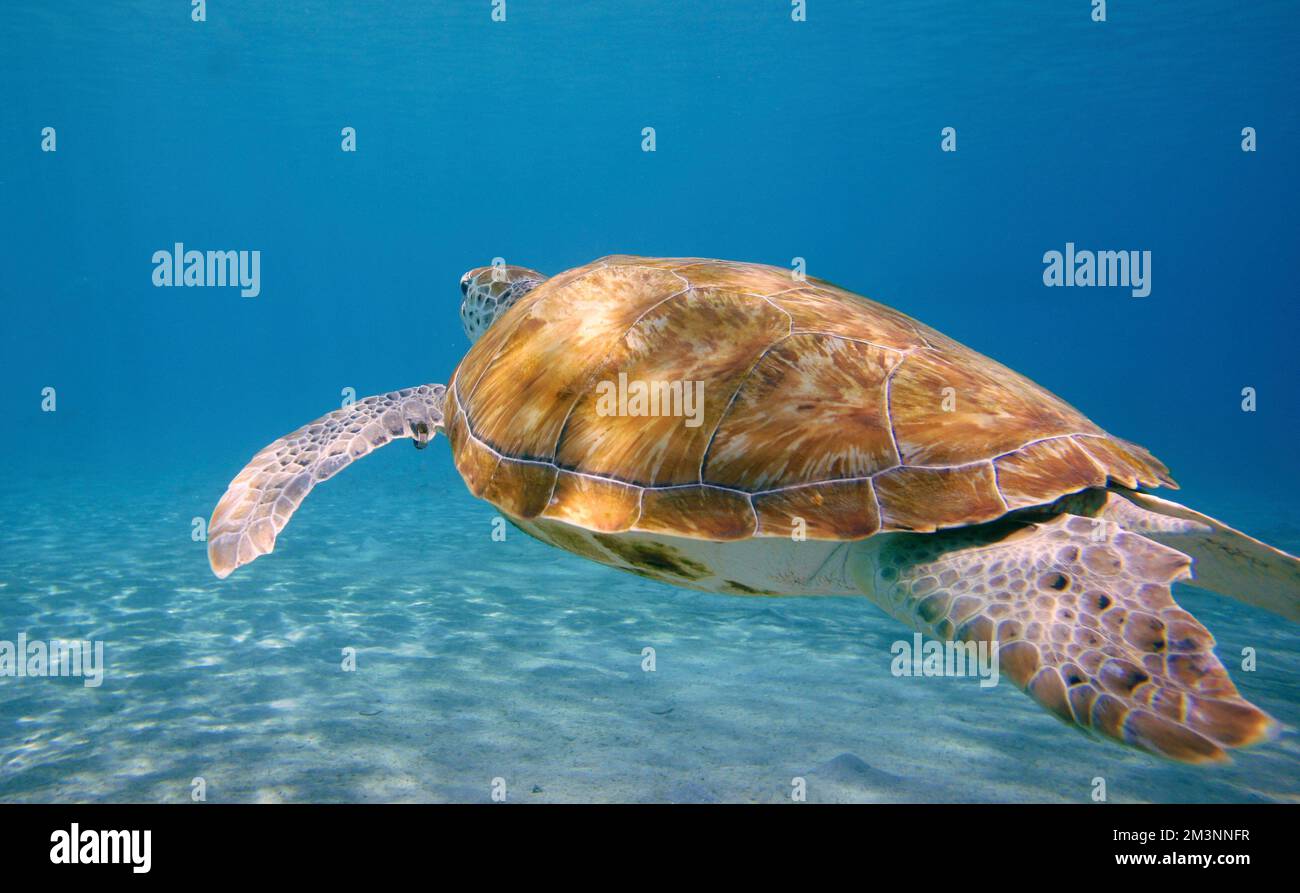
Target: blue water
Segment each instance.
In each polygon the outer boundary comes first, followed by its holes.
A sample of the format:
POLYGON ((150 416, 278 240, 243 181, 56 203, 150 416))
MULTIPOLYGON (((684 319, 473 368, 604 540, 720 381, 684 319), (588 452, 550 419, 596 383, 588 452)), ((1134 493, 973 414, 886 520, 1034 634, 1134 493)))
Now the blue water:
MULTIPOLYGON (((102 639, 108 672, 97 689, 73 679, 0 678, 0 800, 189 800, 197 776, 215 801, 487 800, 498 776, 514 801, 635 800, 789 801, 792 777, 809 779, 809 800, 1087 801, 1100 775, 1114 801, 1292 801, 1300 797, 1300 749, 1291 733, 1213 770, 1174 766, 1069 731, 1011 687, 890 677, 888 645, 904 631, 861 599, 750 600, 688 592, 604 569, 516 534, 492 542, 493 508, 472 498, 455 475, 445 439, 420 454, 399 442, 315 490, 272 554, 219 583, 190 531, 257 448, 356 395, 447 379, 468 345, 457 318, 459 275, 498 256, 553 274, 605 254, 688 255, 791 264, 899 308, 1050 387, 1109 430, 1150 447, 1184 485, 1179 499, 1282 547, 1300 551, 1296 334, 1300 17, 1293 2, 1111 4, 1107 23, 1092 23, 1088 2, 809 3, 807 22, 793 22, 785 2, 509 2, 504 23, 482 2, 211 3, 199 24, 182 2, 63 4, 10 0, 0 21, 0 252, 3 482, 0 486, 0 639, 102 639), (1152 251, 1152 292, 1043 286, 1042 255, 1065 246, 1152 251), (261 251, 261 291, 154 287, 152 255, 174 245, 261 251), (958 152, 940 152, 940 130, 955 127, 958 152), (657 649, 658 672, 641 672, 643 647, 657 649), (1256 128, 1258 152, 1241 151, 1242 127, 1256 128), (341 152, 341 128, 355 127, 357 152, 341 152), (342 648, 357 649, 357 671, 340 671, 342 648), (56 152, 41 151, 43 127, 55 127, 56 152), (656 152, 642 152, 642 128, 655 127, 656 152), (1244 387, 1256 389, 1257 412, 1241 411, 1244 387), (56 412, 42 412, 42 389, 55 388, 56 412)), ((1235 602, 1185 589, 1177 597, 1215 633, 1227 664, 1254 647, 1259 668, 1233 675, 1245 695, 1290 726, 1300 725, 1300 661, 1294 625, 1235 602)))

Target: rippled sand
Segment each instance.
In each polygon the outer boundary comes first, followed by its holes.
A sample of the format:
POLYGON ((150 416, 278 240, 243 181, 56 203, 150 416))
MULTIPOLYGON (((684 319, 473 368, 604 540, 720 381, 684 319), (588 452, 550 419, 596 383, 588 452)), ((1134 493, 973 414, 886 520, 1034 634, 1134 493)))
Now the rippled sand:
MULTIPOLYGON (((679 590, 602 568, 539 544, 510 527, 505 543, 490 540, 494 509, 471 498, 451 470, 444 442, 413 460, 410 449, 384 450, 315 491, 283 536, 278 551, 220 582, 207 569, 203 545, 190 540, 190 518, 207 515, 233 469, 219 468, 130 484, 76 478, 17 482, 0 499, 0 637, 104 639, 108 674, 97 690, 72 679, 0 679, 0 799, 8 801, 186 801, 194 778, 204 778, 209 801, 488 801, 493 778, 505 779, 508 801, 789 801, 794 777, 806 778, 809 801, 1087 801, 1100 775, 1112 801, 1300 801, 1300 750, 1292 733, 1216 769, 1189 769, 1088 739, 1060 724, 1009 685, 983 691, 973 679, 892 678, 889 645, 909 633, 861 599, 745 599, 679 590), (341 671, 342 649, 356 648, 357 672, 341 671), (657 671, 642 672, 642 648, 656 650, 657 671)), ((1243 693, 1291 727, 1300 719, 1300 670, 1295 627, 1227 600, 1184 589, 1177 597, 1214 632, 1230 667, 1244 646, 1258 649, 1259 671, 1233 673, 1243 693)), ((1239 512, 1228 519, 1294 550, 1300 543, 1296 520, 1239 512)))

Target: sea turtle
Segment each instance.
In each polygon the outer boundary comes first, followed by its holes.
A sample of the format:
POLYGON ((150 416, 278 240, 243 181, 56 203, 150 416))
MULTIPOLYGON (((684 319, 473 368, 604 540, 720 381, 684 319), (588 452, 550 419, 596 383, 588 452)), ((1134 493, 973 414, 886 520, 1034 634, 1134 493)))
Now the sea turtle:
POLYGON ((442 429, 467 487, 536 539, 607 565, 677 586, 738 595, 865 595, 889 614, 934 639, 995 646, 1001 672, 1066 723, 1178 761, 1225 761, 1225 752, 1275 735, 1278 723, 1241 697, 1215 654, 1211 634, 1170 596, 1177 580, 1300 620, 1300 561, 1192 510, 1144 491, 1174 484, 1167 469, 1144 448, 1114 437, 1038 385, 895 310, 816 279, 767 265, 695 258, 608 257, 553 277, 503 264, 471 270, 461 279, 461 320, 473 345, 445 385, 429 384, 374 396, 336 410, 267 446, 235 477, 210 519, 208 553, 218 578, 266 553, 312 487, 381 445, 408 437, 420 448, 442 429))

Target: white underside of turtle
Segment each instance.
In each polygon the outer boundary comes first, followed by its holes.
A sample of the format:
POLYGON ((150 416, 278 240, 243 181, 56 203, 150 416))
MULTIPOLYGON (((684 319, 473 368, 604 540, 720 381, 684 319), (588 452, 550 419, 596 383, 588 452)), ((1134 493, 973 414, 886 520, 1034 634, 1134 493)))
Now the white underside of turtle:
POLYGON ((779 268, 725 261, 613 257, 552 277, 519 267, 479 268, 463 277, 461 320, 474 346, 446 385, 424 385, 371 397, 324 416, 267 446, 232 480, 209 525, 209 561, 220 578, 267 552, 312 487, 381 445, 409 437, 421 448, 442 429, 466 483, 529 536, 587 559, 673 586, 744 596, 864 596, 914 630, 939 639, 993 645, 1007 677, 1062 720, 1092 734, 1187 763, 1224 761, 1227 750, 1271 739, 1279 724, 1240 696, 1213 650, 1214 639, 1171 595, 1176 580, 1300 620, 1300 561, 1223 524, 1145 490, 1174 484, 1165 467, 1140 447, 1112 437, 1051 393, 906 316, 825 283, 794 278, 779 268), (703 398, 691 422, 675 406, 651 415, 608 410, 610 383, 676 381, 676 397, 694 387, 703 398))

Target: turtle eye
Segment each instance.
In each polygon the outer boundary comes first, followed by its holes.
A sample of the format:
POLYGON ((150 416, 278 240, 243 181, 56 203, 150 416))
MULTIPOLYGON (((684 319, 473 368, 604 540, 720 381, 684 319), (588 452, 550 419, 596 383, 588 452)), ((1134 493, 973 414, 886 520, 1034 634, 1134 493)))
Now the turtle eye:
POLYGON ((460 289, 463 296, 467 294, 469 286, 469 277, 467 276, 462 278, 460 282, 460 289))

